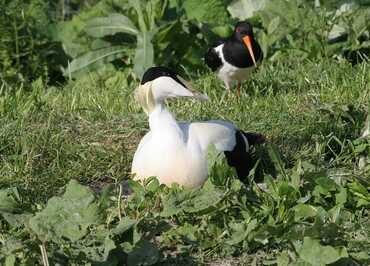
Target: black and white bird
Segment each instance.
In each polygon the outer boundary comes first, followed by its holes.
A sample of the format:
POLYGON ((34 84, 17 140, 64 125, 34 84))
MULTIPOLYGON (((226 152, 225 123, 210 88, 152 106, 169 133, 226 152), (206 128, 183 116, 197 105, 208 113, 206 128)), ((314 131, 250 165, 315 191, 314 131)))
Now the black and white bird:
POLYGON ((170 185, 176 183, 185 187, 193 188, 201 186, 208 178, 208 169, 207 150, 212 144, 220 152, 224 152, 229 165, 235 167, 239 178, 245 178, 253 167, 250 155, 250 149, 252 145, 264 143, 264 135, 253 133, 247 133, 235 127, 232 123, 220 120, 214 120, 202 122, 182 123, 177 122, 174 116, 166 107, 165 100, 172 97, 184 97, 207 100, 208 97, 195 91, 190 84, 173 71, 165 67, 152 67, 145 72, 140 85, 136 90, 135 95, 137 100, 148 116, 150 130, 141 140, 134 156, 131 170, 135 180, 142 180, 155 175, 162 184, 170 185))
POLYGON ((207 52, 204 57, 205 62, 212 71, 216 72, 218 77, 224 82, 226 89, 230 90, 232 83, 236 81, 238 83, 237 88, 237 94, 240 95, 240 90, 241 82, 247 79, 252 71, 260 64, 263 58, 263 53, 259 44, 254 38, 253 29, 252 25, 246 21, 241 21, 236 24, 233 34, 228 38, 217 41, 207 52))

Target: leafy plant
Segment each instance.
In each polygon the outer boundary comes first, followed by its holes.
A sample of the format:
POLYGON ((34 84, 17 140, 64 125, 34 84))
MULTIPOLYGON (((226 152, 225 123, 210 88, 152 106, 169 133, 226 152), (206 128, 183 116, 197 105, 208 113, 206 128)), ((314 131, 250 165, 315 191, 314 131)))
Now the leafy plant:
POLYGON ((230 13, 232 17, 239 18, 237 19, 244 20, 253 17, 257 11, 264 9, 268 1, 266 0, 234 0, 228 5, 227 9, 230 13))
POLYGON ((369 16, 370 9, 368 6, 354 3, 345 3, 339 6, 332 3, 316 4, 296 0, 292 1, 270 1, 258 2, 252 1, 240 0, 231 2, 228 8, 229 12, 235 17, 240 19, 251 18, 262 24, 262 31, 258 31, 258 37, 265 55, 273 60, 279 60, 287 55, 292 56, 298 56, 302 58, 316 58, 336 56, 352 57, 352 59, 357 55, 363 59, 369 54, 369 16))
POLYGON ((27 83, 40 77, 55 82, 62 80, 61 71, 61 66, 67 62, 67 58, 62 49, 60 44, 50 40, 47 25, 52 23, 52 17, 48 15, 49 2, 36 0, 28 1, 10 1, 2 0, 0 3, 1 7, 0 14, 0 31, 2 36, 0 40, 0 80, 8 84, 17 83, 27 83))
POLYGON ((131 45, 130 43, 122 44, 118 44, 114 38, 110 42, 103 39, 118 34, 126 34, 133 35, 136 39, 136 51, 133 60, 134 70, 137 75, 141 76, 145 69, 153 65, 154 56, 152 39, 157 30, 156 21, 162 16, 167 4, 166 1, 149 1, 144 7, 142 2, 138 1, 129 1, 129 9, 128 13, 134 11, 135 23, 129 17, 116 13, 112 13, 105 17, 97 17, 87 21, 84 29, 87 34, 94 38, 103 38, 94 42, 96 44, 93 51, 88 52, 73 60, 65 71, 66 74, 70 75, 80 70, 85 70, 92 66, 96 67, 105 62, 110 62, 121 58, 128 55, 131 45))
POLYGON ((189 67, 202 65, 201 59, 207 48, 207 43, 217 38, 216 33, 227 35, 230 31, 229 25, 223 26, 229 19, 224 2, 219 0, 202 3, 202 8, 197 1, 177 1, 157 0, 155 1, 121 1, 114 2, 110 5, 105 2, 100 3, 96 6, 74 18, 69 22, 60 23, 61 34, 56 34, 56 40, 62 40, 66 47, 66 51, 73 59, 63 73, 68 76, 75 76, 84 72, 106 67, 112 63, 118 66, 124 61, 123 65, 132 67, 136 76, 140 77, 145 69, 155 64, 162 64, 179 69, 178 60, 173 59, 180 58, 183 65, 189 67), (77 33, 70 30, 78 28, 77 33))
MULTIPOLYGON (((351 224, 355 215, 359 215, 363 212, 367 213, 370 202, 370 187, 355 177, 349 177, 343 180, 333 179, 327 169, 314 167, 308 162, 298 161, 294 168, 290 169, 282 167, 277 149, 271 149, 270 153, 276 168, 285 168, 273 180, 269 175, 265 176, 267 194, 254 183, 247 187, 237 179, 232 177, 220 182, 216 179, 209 179, 202 188, 191 190, 174 186, 169 188, 159 184, 156 178, 149 178, 143 185, 131 180, 125 182, 133 193, 127 198, 122 198, 122 183, 116 187, 108 186, 98 195, 73 180, 69 182, 63 195, 50 198, 45 207, 33 214, 28 211, 22 212, 22 199, 16 190, 0 190, 1 203, 0 214, 4 219, 1 223, 11 230, 20 230, 22 237, 11 237, 7 233, 0 244, 2 255, 0 261, 10 263, 29 262, 35 258, 35 254, 42 254, 44 260, 63 265, 90 263, 94 264, 105 263, 112 265, 120 265, 124 262, 130 265, 150 265, 165 262, 170 250, 175 250, 178 255, 192 254, 198 252, 212 251, 223 256, 235 255, 245 251, 252 252, 258 249, 278 247, 289 252, 282 252, 273 259, 280 265, 287 265, 291 263, 305 263, 309 265, 325 265, 342 260, 366 262, 369 258, 358 253, 356 231, 366 235, 363 245, 370 247, 367 236, 370 232, 351 224), (32 245, 33 238, 38 238, 39 246, 32 245), (19 221, 18 225, 11 222, 16 219, 19 221), (23 219, 19 219, 19 215, 26 215, 23 219)), ((217 175, 217 162, 212 173, 217 175)))

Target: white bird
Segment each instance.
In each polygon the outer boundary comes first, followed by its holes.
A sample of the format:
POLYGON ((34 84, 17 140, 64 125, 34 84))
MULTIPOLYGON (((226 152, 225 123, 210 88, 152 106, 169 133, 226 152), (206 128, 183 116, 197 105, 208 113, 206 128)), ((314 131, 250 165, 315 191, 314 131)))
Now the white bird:
POLYGON ((134 156, 131 170, 135 180, 142 180, 155 175, 160 183, 168 185, 175 183, 190 188, 199 187, 205 182, 208 176, 207 148, 213 144, 217 150, 225 153, 229 165, 235 167, 239 178, 245 178, 252 167, 250 153, 250 146, 264 142, 264 136, 254 133, 246 133, 238 129, 231 123, 220 120, 214 120, 202 122, 186 123, 178 123, 173 115, 165 106, 165 99, 173 97, 189 97, 207 101, 208 97, 196 92, 191 85, 170 69, 163 67, 152 67, 147 70, 143 76, 141 84, 136 90, 136 99, 149 117, 149 124, 150 130, 141 140, 134 156))

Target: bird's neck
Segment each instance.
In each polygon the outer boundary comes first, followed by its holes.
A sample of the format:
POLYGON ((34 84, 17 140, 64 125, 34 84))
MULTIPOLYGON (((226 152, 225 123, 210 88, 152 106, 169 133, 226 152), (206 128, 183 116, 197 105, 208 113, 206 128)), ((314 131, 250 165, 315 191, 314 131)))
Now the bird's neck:
POLYGON ((149 126, 152 132, 162 132, 172 130, 170 131, 174 130, 178 131, 179 127, 175 118, 167 109, 164 105, 163 103, 158 103, 153 110, 149 115, 149 126))

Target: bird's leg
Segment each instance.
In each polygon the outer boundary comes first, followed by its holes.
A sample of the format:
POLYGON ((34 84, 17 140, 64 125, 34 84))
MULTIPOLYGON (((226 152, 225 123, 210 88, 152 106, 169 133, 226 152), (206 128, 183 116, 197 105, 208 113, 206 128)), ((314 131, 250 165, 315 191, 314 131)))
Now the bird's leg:
POLYGON ((237 86, 237 96, 240 97, 240 93, 241 83, 242 82, 238 81, 237 86))
POLYGON ((224 80, 224 82, 226 90, 230 91, 231 86, 229 80, 224 80))

